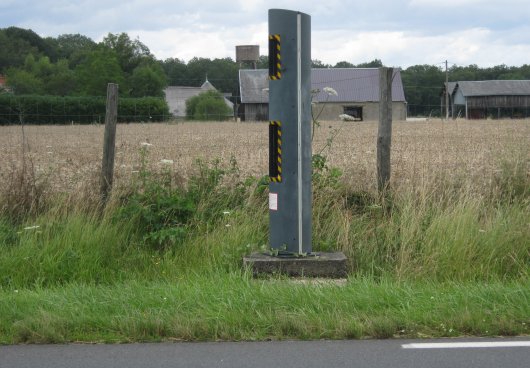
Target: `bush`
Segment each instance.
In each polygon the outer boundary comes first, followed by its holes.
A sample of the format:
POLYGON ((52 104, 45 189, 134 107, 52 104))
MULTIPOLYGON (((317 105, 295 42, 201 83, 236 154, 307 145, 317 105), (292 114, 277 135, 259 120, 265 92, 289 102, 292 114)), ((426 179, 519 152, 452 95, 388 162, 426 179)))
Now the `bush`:
POLYGON ((225 120, 232 117, 233 113, 230 108, 226 105, 224 98, 221 93, 214 91, 207 91, 191 98, 186 101, 186 115, 188 119, 199 120, 214 120, 218 121, 225 120))
MULTIPOLYGON (((17 96, 6 94, 0 94, 0 125, 18 124, 23 123, 40 125, 55 124, 65 124, 76 123, 80 124, 103 123, 105 119, 106 101, 104 97, 65 97, 29 95, 17 96)), ((147 97, 143 98, 120 98, 118 104, 118 122, 153 121, 163 121, 170 116, 167 104, 163 98, 147 97)))

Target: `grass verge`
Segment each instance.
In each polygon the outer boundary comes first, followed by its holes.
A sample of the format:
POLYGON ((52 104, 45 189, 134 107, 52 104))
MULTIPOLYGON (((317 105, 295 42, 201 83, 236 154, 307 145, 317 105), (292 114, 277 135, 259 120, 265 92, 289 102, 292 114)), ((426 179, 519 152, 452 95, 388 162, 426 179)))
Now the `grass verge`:
MULTIPOLYGON (((136 181, 103 211, 95 204, 56 200, 61 197, 40 198, 48 191, 21 191, 30 194, 27 207, 4 207, 0 219, 0 343, 113 342, 177 340, 227 340, 377 338, 475 335, 480 336, 529 334, 530 315, 530 183, 525 168, 503 172, 488 190, 478 193, 463 183, 450 182, 419 191, 402 189, 391 193, 383 201, 373 194, 356 192, 342 182, 340 172, 323 162, 314 169, 313 250, 342 249, 351 259, 350 277, 345 285, 304 285, 286 279, 254 280, 241 267, 242 256, 267 245, 267 201, 266 182, 253 178, 241 178, 235 161, 228 168, 201 163, 184 186, 168 168, 157 174, 142 169, 136 181), (43 208, 33 204, 47 203, 43 208)), ((35 187, 34 181, 29 181, 29 190, 35 187)))
POLYGON ((398 283, 388 280, 375 281, 361 278, 350 278, 345 285, 321 284, 316 285, 296 284, 287 280, 253 280, 245 273, 222 273, 214 277, 194 276, 172 282, 142 282, 134 281, 106 286, 71 284, 61 287, 0 291, 0 343, 8 343, 115 342, 178 340, 255 340, 278 339, 323 339, 408 337, 521 335, 530 333, 530 283, 526 280, 508 282, 470 283, 432 283, 428 282, 398 283))

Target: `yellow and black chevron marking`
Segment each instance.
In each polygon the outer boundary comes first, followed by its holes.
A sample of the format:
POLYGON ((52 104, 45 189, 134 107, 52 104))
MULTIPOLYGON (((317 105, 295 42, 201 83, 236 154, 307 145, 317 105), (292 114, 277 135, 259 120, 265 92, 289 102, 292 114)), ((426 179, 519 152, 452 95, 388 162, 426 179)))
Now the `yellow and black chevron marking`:
POLYGON ((281 49, 280 34, 274 34, 269 36, 269 78, 272 80, 276 80, 281 79, 282 74, 281 55, 281 49))
POLYGON ((281 121, 270 121, 269 128, 269 177, 272 182, 282 182, 282 138, 281 121))

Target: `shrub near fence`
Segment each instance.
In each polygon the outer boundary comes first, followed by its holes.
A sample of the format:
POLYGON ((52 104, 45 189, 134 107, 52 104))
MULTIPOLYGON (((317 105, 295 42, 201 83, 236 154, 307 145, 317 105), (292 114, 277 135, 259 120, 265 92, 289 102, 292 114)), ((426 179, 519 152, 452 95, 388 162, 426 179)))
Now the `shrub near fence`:
MULTIPOLYGON (((106 101, 104 97, 66 97, 29 95, 17 96, 5 94, 0 96, 0 125, 9 125, 22 123, 39 125, 58 124, 68 124, 75 123, 80 124, 103 123, 105 118, 106 101)), ((149 97, 142 98, 120 98, 118 106, 118 122, 161 121, 167 120, 170 116, 167 104, 163 98, 149 97)))

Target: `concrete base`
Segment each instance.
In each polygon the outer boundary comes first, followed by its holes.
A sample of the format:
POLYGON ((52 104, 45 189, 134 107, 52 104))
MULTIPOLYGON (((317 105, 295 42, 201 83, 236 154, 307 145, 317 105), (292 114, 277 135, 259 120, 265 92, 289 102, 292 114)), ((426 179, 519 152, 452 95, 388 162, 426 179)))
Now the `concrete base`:
POLYGON ((331 253, 323 252, 318 252, 313 256, 284 258, 286 257, 277 257, 262 253, 254 253, 249 256, 243 258, 243 266, 251 268, 255 276, 266 274, 284 274, 290 276, 317 277, 338 278, 343 278, 347 277, 347 257, 341 252, 335 252, 331 253))

